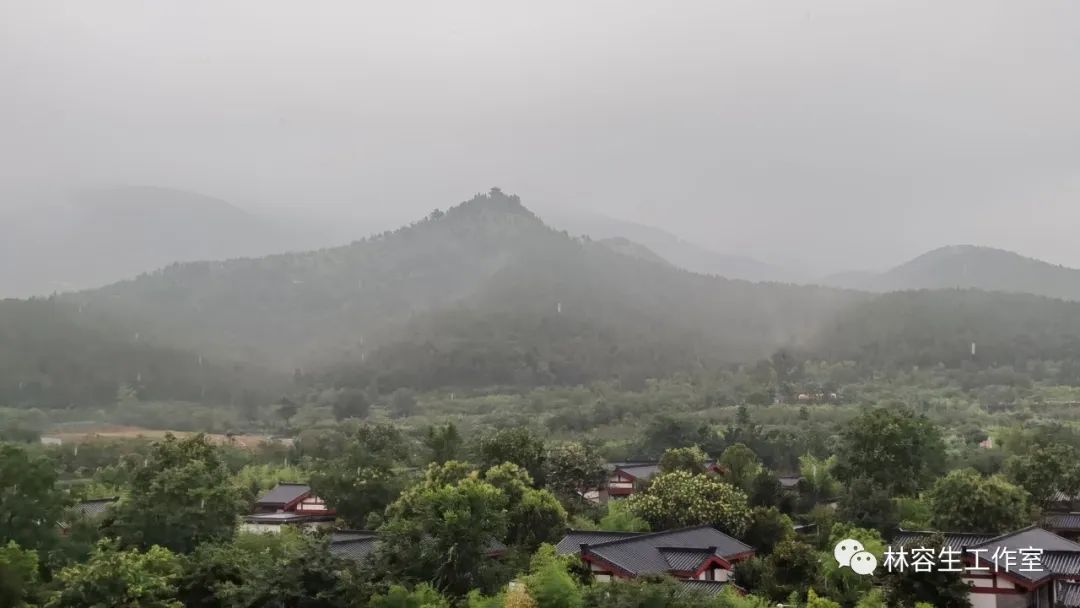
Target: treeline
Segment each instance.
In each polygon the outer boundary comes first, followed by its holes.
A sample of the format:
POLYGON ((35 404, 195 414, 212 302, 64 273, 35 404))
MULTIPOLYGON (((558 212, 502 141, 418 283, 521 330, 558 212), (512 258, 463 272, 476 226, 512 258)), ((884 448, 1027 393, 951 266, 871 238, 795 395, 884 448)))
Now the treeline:
POLYGON ((0 404, 14 407, 79 408, 115 403, 126 398, 145 400, 180 400, 209 403, 236 404, 266 400, 285 385, 280 377, 249 365, 225 364, 194 354, 150 344, 136 331, 119 322, 98 318, 83 318, 78 308, 54 299, 0 300, 0 404))

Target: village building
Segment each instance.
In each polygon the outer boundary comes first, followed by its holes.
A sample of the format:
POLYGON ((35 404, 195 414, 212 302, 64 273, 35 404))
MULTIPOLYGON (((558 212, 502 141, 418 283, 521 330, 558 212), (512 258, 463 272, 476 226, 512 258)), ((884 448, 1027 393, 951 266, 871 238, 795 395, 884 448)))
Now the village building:
MULTIPOLYGON (((619 462, 607 464, 608 478, 602 486, 582 492, 582 496, 589 501, 603 504, 610 498, 624 498, 633 494, 660 472, 659 461, 645 461, 643 462, 619 462)), ((723 469, 714 461, 707 461, 705 470, 722 475, 723 469)))
POLYGON ((648 575, 669 575, 697 589, 712 593, 719 593, 731 578, 735 564, 753 557, 755 553, 753 548, 710 526, 699 526, 689 528, 649 533, 586 531, 571 530, 556 546, 557 553, 564 555, 578 555, 589 567, 597 581, 606 582, 618 579, 626 580, 648 575))
POLYGON ((291 483, 281 483, 258 498, 254 506, 253 513, 245 517, 240 529, 245 532, 266 533, 280 532, 284 525, 298 526, 306 530, 310 530, 331 527, 335 520, 336 512, 328 507, 324 501, 313 494, 311 488, 307 484, 291 483))
MULTIPOLYGON (((1080 545, 1040 527, 1031 527, 1002 535, 967 533, 940 533, 946 547, 960 559, 960 575, 971 588, 969 598, 973 608, 1023 608, 1080 607, 1080 603, 1074 603, 1078 595, 1075 584, 1080 580, 1080 545)), ((923 547, 938 533, 900 531, 891 544, 891 551, 896 552, 902 548, 906 551, 923 547)), ((880 567, 887 567, 888 555, 880 567)))
MULTIPOLYGON (((375 552, 380 537, 376 531, 350 530, 336 530, 329 535, 329 549, 331 554, 336 557, 358 561, 364 561, 375 552)), ((507 548, 502 542, 492 539, 488 545, 487 555, 491 558, 499 558, 506 554, 507 548)))

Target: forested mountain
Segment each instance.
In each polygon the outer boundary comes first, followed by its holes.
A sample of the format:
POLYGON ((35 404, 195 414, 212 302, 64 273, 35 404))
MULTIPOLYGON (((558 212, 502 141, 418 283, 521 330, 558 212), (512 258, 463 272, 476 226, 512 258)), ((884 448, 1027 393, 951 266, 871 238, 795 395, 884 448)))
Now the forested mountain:
POLYGON ((867 273, 847 273, 827 278, 825 283, 851 288, 882 292, 910 289, 972 288, 992 291, 1002 291, 1033 294, 1080 301, 1080 270, 1055 265, 1008 251, 986 247, 968 246, 949 246, 934 250, 881 274, 867 273))
POLYGON ((241 360, 270 362, 289 369, 345 360, 364 362, 381 346, 377 359, 409 342, 461 344, 462 333, 490 356, 505 349, 526 353, 556 342, 570 357, 589 358, 590 370, 556 375, 564 381, 581 374, 591 377, 611 373, 632 350, 689 351, 659 363, 659 353, 634 365, 668 369, 692 355, 695 343, 711 362, 761 356, 784 344, 803 341, 820 320, 859 295, 832 289, 753 284, 697 275, 553 230, 522 205, 519 199, 495 189, 445 212, 437 212, 412 225, 345 246, 312 252, 227 261, 177 264, 132 280, 66 298, 91 312, 118 315, 151 340, 201 352, 220 353, 241 360), (544 329, 546 323, 563 329, 544 329))
POLYGON ((222 200, 190 192, 154 187, 112 187, 46 196, 0 218, 0 297, 39 295, 101 286, 176 262, 264 255, 312 245, 312 239, 306 233, 248 213, 222 200))
POLYGON ((1029 362, 1043 360, 1080 361, 1080 304, 1033 295, 982 291, 971 289, 905 291, 885 294, 852 306, 825 327, 811 350, 822 358, 854 360, 870 369, 891 366, 930 366, 940 364, 953 367, 969 364, 977 367, 1010 365, 1022 368, 1029 362))
POLYGON ((697 273, 753 281, 799 282, 801 278, 796 272, 746 256, 721 253, 683 239, 659 228, 604 216, 579 212, 555 211, 544 216, 552 226, 566 230, 573 235, 585 235, 595 239, 621 238, 640 244, 677 267, 697 273))
POLYGON ((97 316, 92 321, 76 307, 51 299, 0 300, 0 406, 82 407, 113 403, 126 397, 142 399, 174 399, 223 403, 259 402, 287 386, 281 377, 247 365, 227 363, 174 349, 151 345, 118 323, 97 316))
MULTIPOLYGON (((160 398, 214 397, 235 402, 264 365, 303 379, 376 389, 575 384, 614 378, 632 386, 651 378, 758 360, 784 347, 818 358, 858 360, 869 366, 1008 364, 1038 359, 1080 360, 1080 304, 1032 296, 978 291, 931 290, 881 295, 831 288, 732 280, 680 270, 633 244, 593 241, 550 229, 515 197, 494 189, 444 212, 438 211, 409 226, 332 249, 228 261, 180 263, 107 287, 45 300, 4 302, 0 319, 0 384, 7 400, 64 404, 82 394, 105 400, 123 385, 160 398)), ((281 377, 255 380, 274 388, 281 377)))
POLYGON ((647 247, 638 243, 622 237, 612 237, 597 241, 610 249, 618 253, 665 265, 671 265, 668 261, 657 254, 647 247))

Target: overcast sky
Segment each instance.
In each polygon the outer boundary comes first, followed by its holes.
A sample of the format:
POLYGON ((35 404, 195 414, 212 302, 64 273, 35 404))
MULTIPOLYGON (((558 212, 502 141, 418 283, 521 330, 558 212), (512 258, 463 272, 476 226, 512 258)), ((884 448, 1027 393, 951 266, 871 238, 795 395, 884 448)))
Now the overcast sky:
POLYGON ((547 206, 575 207, 660 226, 722 251, 831 270, 889 265, 938 245, 963 242, 998 246, 1080 267, 1080 2, 1073 0, 872 1, 732 0, 357 1, 197 0, 154 2, 0 0, 0 176, 6 184, 149 184, 196 190, 248 207, 308 205, 321 215, 410 219, 498 184, 541 212, 547 206))

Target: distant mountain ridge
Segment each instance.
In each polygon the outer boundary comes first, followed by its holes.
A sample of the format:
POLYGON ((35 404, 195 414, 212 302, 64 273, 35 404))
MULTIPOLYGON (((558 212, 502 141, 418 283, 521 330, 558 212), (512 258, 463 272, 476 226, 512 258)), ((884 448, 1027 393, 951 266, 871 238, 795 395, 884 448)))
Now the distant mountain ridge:
POLYGON ((803 278, 799 273, 746 256, 720 253, 688 241, 659 228, 595 214, 561 211, 554 211, 546 217, 551 225, 575 235, 584 235, 599 240, 618 238, 627 240, 646 248, 676 267, 696 273, 759 282, 781 282, 798 283, 803 278))
POLYGON ((282 252, 312 245, 312 240, 295 229, 246 212, 221 199, 176 189, 142 186, 85 189, 24 208, 0 220, 0 297, 40 295, 98 287, 176 262, 225 259, 282 252))
POLYGON ((1080 270, 1052 264, 1002 249, 969 245, 958 245, 938 248, 883 273, 849 273, 825 279, 826 284, 878 292, 884 292, 914 289, 970 288, 985 290, 1032 294, 1071 300, 1080 300, 1080 270))

